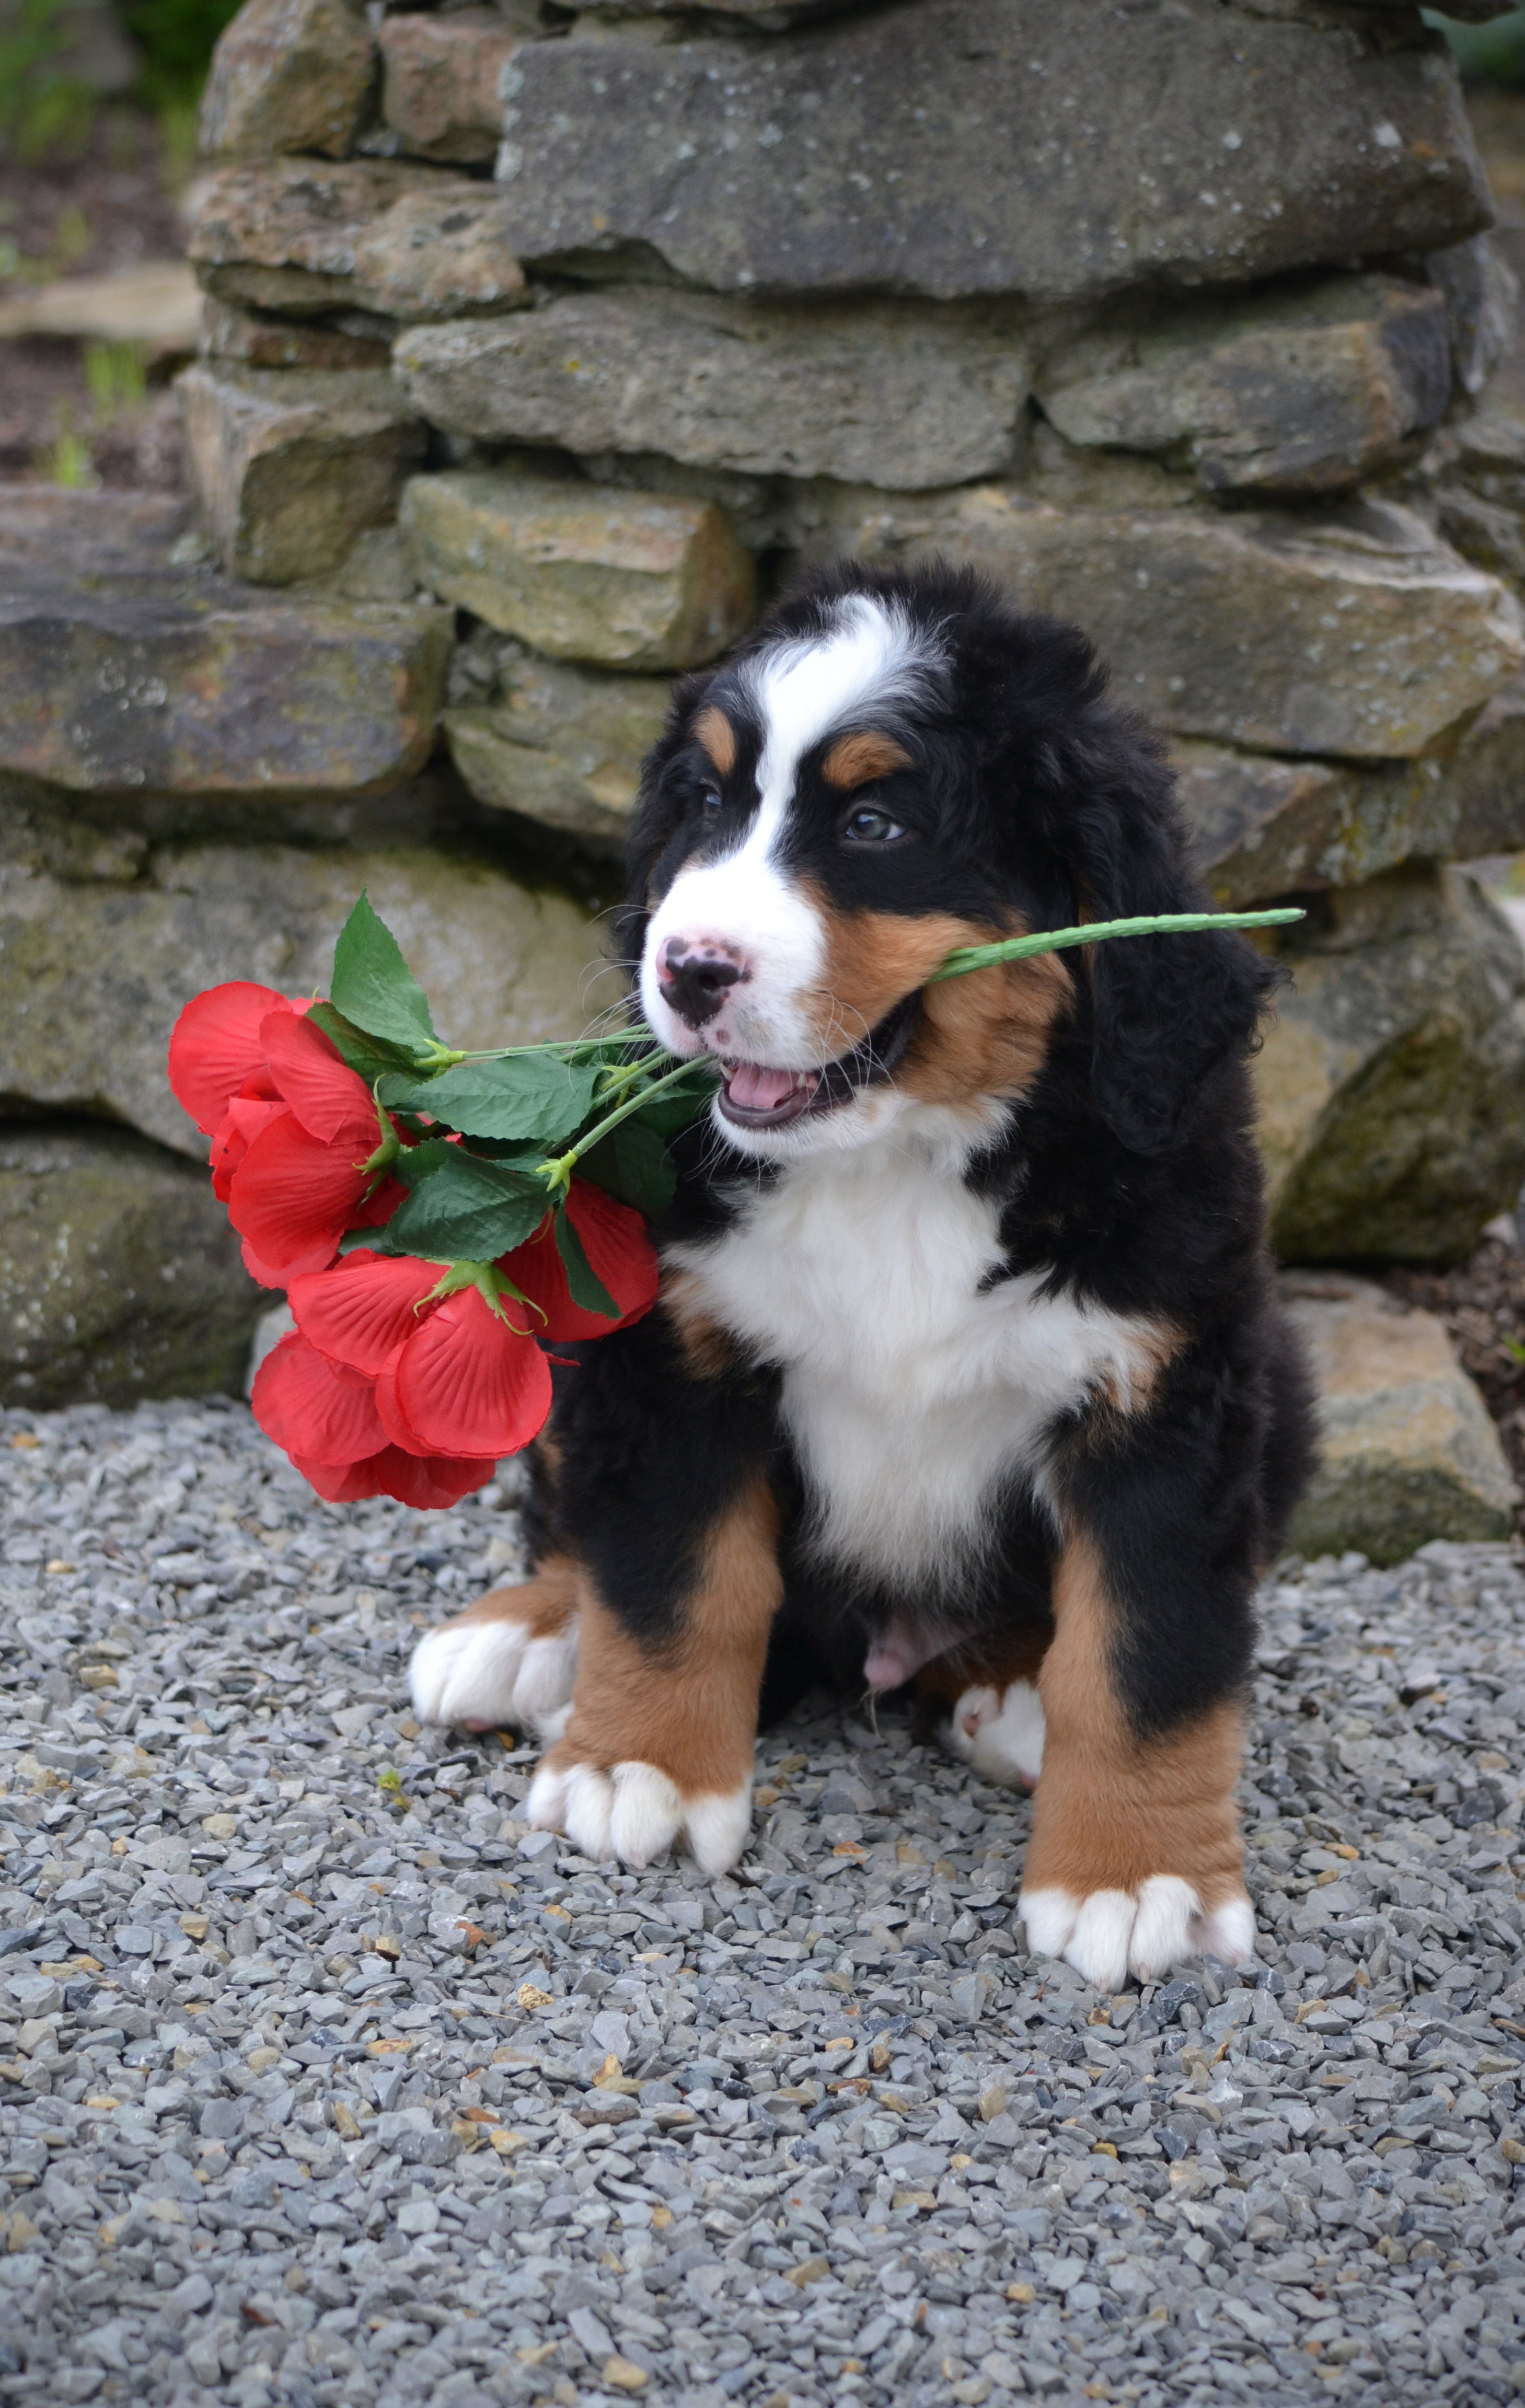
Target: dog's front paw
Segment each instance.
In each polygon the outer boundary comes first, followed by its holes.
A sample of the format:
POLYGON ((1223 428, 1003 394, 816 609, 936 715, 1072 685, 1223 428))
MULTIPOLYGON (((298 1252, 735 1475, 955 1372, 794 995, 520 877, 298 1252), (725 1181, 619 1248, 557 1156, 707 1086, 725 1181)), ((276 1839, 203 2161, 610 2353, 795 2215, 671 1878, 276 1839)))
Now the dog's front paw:
POLYGON ((502 1591, 424 1636, 415 1649, 409 1670, 413 1706, 421 1721, 481 1731, 505 1727, 549 1740, 560 1736, 570 1709, 578 1650, 576 1618, 570 1613, 552 1621, 540 1584, 530 1583, 521 1591, 502 1591))
POLYGON ((1045 1728, 1043 1707, 1035 1685, 1024 1680, 1013 1680, 1003 1688, 978 1685, 965 1690, 954 1705, 947 1733, 950 1747, 985 1777, 1007 1785, 1034 1788, 1042 1769, 1045 1728))
POLYGON ((1018 1909, 1035 1953, 1062 1958, 1100 1989, 1116 1991, 1130 1971, 1141 1981, 1156 1978, 1185 1959, 1210 1955, 1234 1965, 1249 1962, 1254 1956, 1255 1928, 1252 1904, 1242 1887, 1228 1889, 1208 1908, 1189 1882, 1173 1874, 1148 1876, 1133 1888, 1098 1888, 1079 1896, 1060 1887, 1023 1885, 1018 1909))
POLYGON ((540 1768, 526 1798, 525 1812, 533 1827, 564 1832, 582 1855, 597 1862, 613 1857, 638 1870, 651 1863, 682 1838, 701 1871, 715 1876, 736 1864, 744 1851, 751 1827, 752 1784, 750 1777, 730 1793, 685 1793, 669 1774, 647 1761, 624 1761, 606 1768, 557 1747, 540 1768))

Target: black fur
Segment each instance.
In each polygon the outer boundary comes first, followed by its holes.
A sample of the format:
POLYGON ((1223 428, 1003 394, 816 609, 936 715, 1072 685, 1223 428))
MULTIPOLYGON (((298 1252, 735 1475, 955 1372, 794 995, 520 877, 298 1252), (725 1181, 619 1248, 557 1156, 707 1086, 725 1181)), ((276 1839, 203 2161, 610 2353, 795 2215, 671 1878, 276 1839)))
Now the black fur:
MULTIPOLYGON (((1186 1340, 1142 1415, 1089 1407, 1058 1435, 1053 1479, 1064 1512, 1099 1548, 1119 1614, 1113 1670, 1136 1729, 1158 1732, 1235 1689, 1247 1671, 1254 1583, 1276 1552, 1312 1459, 1309 1383, 1271 1285, 1245 1060, 1274 972, 1236 935, 1129 939, 1067 956, 1074 996, 1034 1087, 967 1175, 1000 1209, 1005 1277, 1044 1268, 1054 1288, 1174 1326, 1186 1340)), ((878 796, 911 834, 905 846, 851 849, 841 841, 841 799, 803 763, 798 860, 838 907, 996 920, 1014 910, 1032 927, 1200 908, 1162 750, 1135 718, 1107 702, 1104 675, 1078 630, 1014 611, 974 576, 947 569, 880 573, 843 566, 783 603, 724 668, 683 681, 646 771, 619 939, 633 966, 653 899, 748 808, 758 743, 747 705, 746 665, 766 645, 816 629, 843 593, 874 592, 943 630, 948 668, 942 694, 906 703, 894 724, 914 766, 881 781, 878 796), (742 738, 715 818, 715 772, 691 732, 698 709, 718 701, 742 738)), ((717 1381, 692 1377, 661 1314, 580 1353, 580 1369, 560 1375, 558 1512, 613 1609, 654 1641, 674 1627, 708 1526, 751 1470, 764 1467, 781 1504, 786 1589, 765 1702, 787 1703, 817 1670, 859 1687, 865 1635, 915 1601, 820 1574, 803 1550, 803 1483, 777 1417, 778 1374, 745 1363, 717 1381)), ((959 1603, 971 1655, 984 1634, 1047 1619, 1054 1524, 1022 1491, 998 1504, 996 1541, 959 1603)), ((680 1140, 681 1190, 660 1237, 695 1237, 727 1219, 726 1182, 776 1175, 726 1152, 708 1125, 680 1140)))

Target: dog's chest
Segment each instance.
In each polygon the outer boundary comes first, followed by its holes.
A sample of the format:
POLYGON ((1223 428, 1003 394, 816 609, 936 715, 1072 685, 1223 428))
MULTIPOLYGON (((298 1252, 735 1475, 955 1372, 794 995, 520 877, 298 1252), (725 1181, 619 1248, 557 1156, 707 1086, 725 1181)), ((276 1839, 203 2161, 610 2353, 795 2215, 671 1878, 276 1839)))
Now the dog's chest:
POLYGON ((1056 1420, 1103 1383, 1125 1393, 1142 1368, 1140 1327, 1067 1297, 1043 1297, 1041 1271, 984 1284, 1002 1263, 996 1210, 936 1158, 903 1143, 803 1160, 749 1203, 721 1239, 679 1250, 711 1314, 762 1359, 783 1369, 783 1413, 812 1494, 821 1551, 880 1578, 922 1584, 957 1571, 978 1543, 988 1500, 1018 1474, 1041 1488, 1045 1440, 1056 1420))

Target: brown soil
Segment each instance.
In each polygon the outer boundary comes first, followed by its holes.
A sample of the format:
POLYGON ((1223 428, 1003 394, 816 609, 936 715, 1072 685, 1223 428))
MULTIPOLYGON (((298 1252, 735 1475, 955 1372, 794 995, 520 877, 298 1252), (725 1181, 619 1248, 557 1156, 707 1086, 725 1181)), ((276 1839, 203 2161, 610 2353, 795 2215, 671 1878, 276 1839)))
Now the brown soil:
MULTIPOLYGON (((0 160, 0 298, 13 297, 64 275, 97 275, 132 266, 140 260, 174 256, 183 246, 183 226, 158 123, 148 112, 121 106, 102 112, 81 158, 26 165, 0 160)), ((162 387, 163 366, 151 371, 151 388, 138 403, 108 409, 96 405, 87 381, 82 347, 72 341, 31 338, 0 342, 0 478, 55 481, 59 475, 115 487, 177 490, 184 480, 177 403, 162 387)))
POLYGON ((1516 1476, 1525 1487, 1525 1246, 1485 1238, 1466 1263, 1446 1273, 1399 1268, 1388 1272, 1386 1285, 1406 1301, 1436 1312, 1445 1321, 1465 1369, 1477 1383, 1496 1424, 1516 1476))

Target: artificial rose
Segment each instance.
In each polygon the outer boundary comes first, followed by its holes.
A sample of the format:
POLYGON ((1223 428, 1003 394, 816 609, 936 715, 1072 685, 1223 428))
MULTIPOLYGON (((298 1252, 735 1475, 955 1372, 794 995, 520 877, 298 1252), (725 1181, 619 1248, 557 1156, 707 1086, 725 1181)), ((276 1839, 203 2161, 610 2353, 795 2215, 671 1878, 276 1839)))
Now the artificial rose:
POLYGON ((263 1031, 266 1024, 276 1013, 297 1019, 309 1008, 266 987, 249 982, 231 982, 210 989, 193 998, 180 1014, 170 1039, 167 1065, 169 1082, 179 1101, 206 1135, 216 1131, 234 1097, 247 1091, 271 1096, 278 1091, 269 1084, 263 1031), (265 1082, 251 1091, 245 1083, 252 1079, 265 1082))
POLYGON ((552 1343, 603 1338, 642 1317, 655 1301, 660 1269, 641 1216, 590 1182, 573 1176, 565 1208, 592 1269, 620 1309, 617 1321, 574 1303, 550 1217, 533 1238, 501 1259, 500 1268, 538 1311, 531 1326, 552 1343))
POLYGON ((294 1466, 322 1498, 330 1502, 345 1503, 385 1495, 420 1511, 453 1506, 466 1495, 483 1486, 493 1476, 495 1465, 491 1458, 457 1459, 417 1456, 396 1446, 389 1446, 375 1455, 338 1470, 293 1455, 294 1466))
MULTIPOLYGON (((344 1065, 330 1040, 312 1024, 288 1012, 268 1014, 259 1030, 270 1076, 285 1107, 253 1136, 228 1180, 229 1217, 256 1261, 276 1285, 330 1264, 346 1231, 376 1214, 376 1156, 385 1153, 381 1122, 366 1082, 344 1065)), ((379 1217, 389 1217, 395 1197, 379 1217)))

